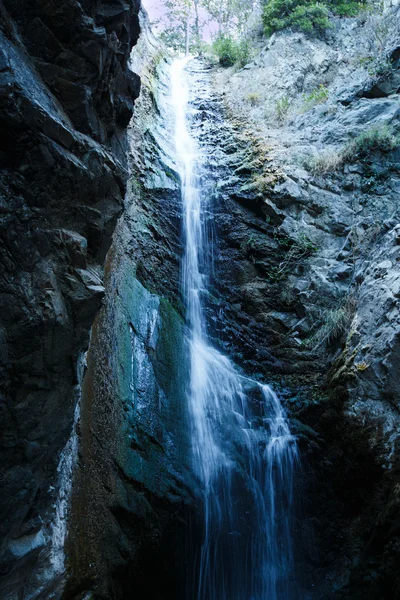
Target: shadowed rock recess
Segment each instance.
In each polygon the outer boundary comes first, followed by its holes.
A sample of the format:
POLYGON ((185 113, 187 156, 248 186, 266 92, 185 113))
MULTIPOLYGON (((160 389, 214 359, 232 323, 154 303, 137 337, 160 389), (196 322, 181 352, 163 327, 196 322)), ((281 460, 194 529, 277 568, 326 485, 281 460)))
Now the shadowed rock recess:
MULTIPOLYGON (((116 222, 122 210, 127 178, 126 159, 126 131, 140 87, 139 78, 128 67, 130 52, 139 35, 139 0, 6 0, 0 3, 0 129, 1 193, 0 206, 1 250, 0 337, 1 385, 1 453, 2 487, 0 498, 1 527, 0 596, 4 598, 48 598, 58 585, 53 576, 57 569, 47 565, 45 558, 51 550, 52 522, 56 517, 54 508, 59 492, 57 469, 61 453, 70 435, 75 412, 78 356, 87 348, 90 328, 103 298, 102 266, 116 222)), ((59 560, 53 555, 51 564, 59 560)))
MULTIPOLYGON (((195 600, 202 519, 201 483, 194 473, 188 396, 190 369, 181 270, 183 252, 181 184, 174 145, 175 122, 170 96, 170 54, 152 34, 138 0, 1 0, 0 5, 1 254, 0 333, 1 394, 0 597, 6 599, 118 600, 122 599, 195 600)), ((205 222, 212 244, 210 282, 202 300, 211 344, 236 364, 244 375, 271 385, 281 399, 297 442, 301 464, 294 482, 294 600, 392 600, 400 597, 400 403, 400 341, 399 316, 400 280, 400 8, 390 1, 379 15, 333 20, 331 28, 320 38, 287 31, 254 40, 255 55, 244 68, 223 69, 204 59, 190 59, 185 70, 189 91, 188 130, 200 148, 198 184, 206 198, 205 222), (384 132, 384 145, 361 141, 366 131, 384 132), (388 58, 383 69, 371 60, 377 51, 388 58)), ((238 486, 234 499, 247 523, 245 492, 238 486)))

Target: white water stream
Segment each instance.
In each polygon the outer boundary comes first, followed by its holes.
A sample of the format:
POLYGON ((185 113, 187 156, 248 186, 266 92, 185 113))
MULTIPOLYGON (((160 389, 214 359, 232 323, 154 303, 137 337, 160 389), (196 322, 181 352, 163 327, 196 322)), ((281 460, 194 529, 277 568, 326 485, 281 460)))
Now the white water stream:
POLYGON ((185 252, 183 266, 183 282, 190 336, 190 363, 191 371, 189 396, 192 426, 193 462, 195 471, 202 484, 204 508, 204 527, 196 590, 197 600, 288 600, 296 597, 294 583, 291 522, 292 518, 292 484, 297 455, 297 448, 279 399, 269 387, 243 376, 231 361, 209 344, 202 298, 207 290, 209 256, 212 250, 205 228, 205 209, 208 199, 203 197, 199 175, 202 157, 187 125, 189 94, 185 68, 190 58, 176 60, 171 67, 172 102, 176 120, 176 150, 181 179, 184 217, 185 252))

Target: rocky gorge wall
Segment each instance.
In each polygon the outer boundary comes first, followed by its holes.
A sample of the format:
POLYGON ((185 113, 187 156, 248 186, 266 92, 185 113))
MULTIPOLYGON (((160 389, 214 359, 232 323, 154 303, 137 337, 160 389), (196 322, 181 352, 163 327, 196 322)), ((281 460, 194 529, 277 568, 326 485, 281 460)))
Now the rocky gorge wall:
POLYGON ((189 373, 184 319, 180 294, 181 226, 181 196, 175 161, 173 112, 168 103, 170 56, 151 32, 142 13, 140 39, 132 54, 132 67, 142 78, 141 98, 135 103, 135 115, 128 133, 130 172, 124 213, 118 223, 106 262, 105 295, 104 304, 94 323, 88 357, 88 368, 83 384, 79 460, 76 470, 67 549, 69 578, 65 598, 129 598, 133 589, 136 597, 167 598, 184 598, 185 577, 189 571, 187 546, 197 485, 191 472, 187 392, 189 373))
POLYGON ((223 340, 223 347, 248 371, 267 378, 284 399, 302 450, 303 470, 296 492, 302 503, 296 533, 301 572, 306 574, 306 585, 312 598, 391 598, 399 596, 398 561, 398 446, 399 442, 398 377, 398 305, 399 142, 392 141, 387 148, 373 147, 364 152, 354 145, 364 131, 387 131, 390 140, 395 140, 400 124, 398 53, 400 38, 399 7, 394 5, 385 13, 360 20, 340 18, 322 40, 294 33, 275 34, 244 69, 210 70, 215 85, 203 107, 203 128, 199 138, 206 149, 208 173, 215 207, 213 217, 217 233, 214 291, 209 301, 210 317, 223 340), (388 53, 390 66, 382 71, 370 58, 376 56, 378 32, 385 31, 382 54, 388 53))
MULTIPOLYGON (((180 187, 175 165, 168 77, 169 55, 153 36, 136 2, 31 2, 0 3, 2 33, 0 79, 3 90, 0 115, 6 142, 1 148, 3 197, 0 223, 2 230, 1 359, 4 397, 2 418, 1 593, 6 599, 60 597, 81 600, 131 597, 185 598, 185 583, 196 552, 197 484, 191 473, 186 393, 187 377, 184 312, 180 297, 181 219, 180 187), (55 518, 61 520, 61 536, 52 547, 65 549, 61 570, 54 570, 51 542, 55 518), (65 507, 70 488, 61 485, 58 470, 63 463, 73 489, 67 540, 65 507), (126 135, 139 84, 139 74, 143 88, 126 135)), ((210 205, 209 225, 214 234, 212 289, 207 298, 207 316, 213 341, 246 373, 273 385, 285 402, 302 455, 302 471, 296 483, 299 597, 306 598, 396 598, 400 593, 399 575, 398 380, 399 147, 344 155, 344 149, 368 127, 388 126, 393 137, 399 132, 399 12, 392 8, 381 20, 339 19, 323 39, 310 39, 301 34, 282 33, 260 42, 260 51, 243 70, 222 70, 194 59, 188 67, 192 79, 190 127, 204 154, 203 183, 210 205), (390 70, 371 63, 377 26, 384 26, 390 70)))
POLYGON ((63 569, 59 574, 50 560, 55 514, 60 482, 57 470, 60 454, 71 434, 77 397, 78 357, 87 349, 90 327, 104 295, 102 266, 116 222, 122 211, 127 179, 126 158, 126 131, 140 87, 139 78, 128 67, 130 52, 139 35, 139 2, 135 0, 96 1, 56 0, 4 1, 0 3, 0 24, 1 218, 0 360, 1 364, 1 449, 2 491, 0 499, 1 545, 0 594, 2 598, 27 598, 46 597, 62 588, 63 569))

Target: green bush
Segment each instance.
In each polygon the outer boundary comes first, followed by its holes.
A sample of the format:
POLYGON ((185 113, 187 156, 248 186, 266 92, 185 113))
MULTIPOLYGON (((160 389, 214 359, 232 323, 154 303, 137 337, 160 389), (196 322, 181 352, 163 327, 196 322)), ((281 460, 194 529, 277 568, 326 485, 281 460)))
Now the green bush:
POLYGON ((354 301, 353 303, 349 301, 344 306, 330 310, 326 310, 322 313, 321 313, 317 330, 311 341, 315 349, 316 349, 322 346, 328 346, 338 340, 348 331, 354 312, 354 301))
POLYGON ((374 152, 388 152, 397 148, 400 144, 400 136, 394 134, 391 128, 387 125, 376 125, 362 133, 356 138, 347 144, 344 149, 342 154, 345 161, 351 159, 356 155, 361 157, 365 157, 374 152))
POLYGON ((289 97, 286 95, 280 99, 276 102, 275 107, 275 111, 277 120, 280 125, 284 124, 288 116, 290 107, 290 101, 289 97))
POLYGON ((251 92, 253 93, 249 93, 246 97, 247 102, 249 102, 251 106, 256 106, 260 101, 260 94, 256 92, 251 92))
POLYGON ((318 88, 317 88, 307 95, 303 95, 303 107, 304 113, 317 105, 325 103, 328 99, 329 93, 328 89, 321 83, 318 88))
POLYGON ((368 2, 366 0, 358 2, 356 1, 342 2, 344 1, 332 1, 327 3, 330 9, 335 14, 340 16, 349 17, 353 17, 357 15, 365 6, 368 2))
POLYGON ((369 0, 363 0, 360 2, 353 0, 346 1, 340 0, 326 0, 319 2, 315 0, 269 0, 264 7, 263 12, 263 21, 266 34, 270 36, 273 32, 288 28, 307 33, 320 32, 330 27, 330 22, 329 18, 330 12, 337 15, 344 16, 352 16, 356 15, 362 6, 366 4, 369 0))
POLYGON ((343 164, 343 157, 341 153, 334 150, 327 149, 320 153, 305 158, 303 165, 306 168, 315 175, 331 173, 338 171, 343 164))
POLYGON ((244 39, 243 39, 238 43, 237 58, 237 63, 242 67, 248 63, 250 61, 251 57, 251 52, 250 45, 248 41, 244 39))
POLYGON ((243 39, 238 41, 227 35, 220 35, 213 43, 212 49, 218 58, 221 65, 225 67, 233 66, 236 63, 243 67, 250 59, 250 47, 248 42, 243 39))

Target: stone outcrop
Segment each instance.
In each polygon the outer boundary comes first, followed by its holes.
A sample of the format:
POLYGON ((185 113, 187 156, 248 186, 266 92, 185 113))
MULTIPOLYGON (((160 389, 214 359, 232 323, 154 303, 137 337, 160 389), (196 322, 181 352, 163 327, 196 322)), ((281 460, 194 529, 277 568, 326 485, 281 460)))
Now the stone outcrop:
POLYGON ((180 188, 174 160, 174 126, 172 108, 166 104, 169 93, 169 55, 152 34, 142 16, 142 35, 132 54, 132 68, 141 75, 142 88, 128 136, 130 145, 130 174, 124 212, 117 226, 106 264, 105 301, 93 327, 82 399, 79 460, 75 475, 67 551, 69 575, 66 598, 92 597, 107 600, 130 597, 133 593, 139 598, 185 598, 183 588, 188 570, 186 548, 197 487, 190 468, 190 428, 187 411, 188 364, 184 317, 180 300, 181 206, 180 188))
POLYGON ((267 378, 285 399, 303 452, 303 472, 298 492, 303 498, 297 537, 308 581, 302 582, 313 598, 389 598, 398 596, 400 583, 393 565, 398 561, 397 527, 400 505, 398 499, 398 451, 400 418, 398 408, 398 222, 399 151, 396 142, 384 149, 345 153, 365 130, 385 130, 395 139, 400 125, 398 73, 399 15, 397 6, 389 12, 362 22, 352 19, 338 20, 325 39, 310 39, 299 33, 275 34, 261 51, 242 71, 215 70, 213 90, 202 104, 204 113, 198 136, 208 158, 206 165, 215 208, 212 220, 217 231, 214 290, 209 300, 209 316, 225 348, 245 370, 267 378), (379 18, 388 27, 382 56, 390 56, 385 68, 372 61, 379 18))
POLYGON ((126 159, 126 131, 139 90, 139 78, 128 67, 129 54, 139 35, 139 0, 96 1, 56 0, 5 1, 0 4, 0 49, 1 193, 0 208, 1 248, 0 341, 1 381, 1 450, 2 490, 0 502, 1 540, 1 598, 49 596, 56 583, 47 577, 43 563, 50 550, 51 527, 58 490, 56 471, 60 453, 70 435, 75 411, 78 356, 87 348, 90 327, 103 299, 102 266, 116 222, 122 210, 127 178, 126 159))
MULTIPOLYGON (((184 312, 180 298, 181 198, 174 157, 171 112, 167 105, 169 56, 150 32, 136 0, 29 0, 5 0, 0 4, 1 174, 0 222, 1 236, 0 352, 2 391, 0 596, 6 599, 60 597, 78 600, 136 597, 187 598, 183 576, 195 565, 198 486, 191 473, 186 394, 187 376, 184 312), (66 505, 74 485, 64 554, 66 505), (127 137, 126 132, 140 88, 138 73, 143 87, 127 137)), ((210 334, 244 372, 272 384, 284 400, 304 459, 295 494, 303 500, 296 513, 300 596, 312 598, 394 598, 400 595, 398 570, 400 506, 398 466, 399 436, 399 228, 400 154, 397 145, 363 152, 344 152, 367 127, 386 127, 393 139, 399 132, 399 12, 387 2, 389 12, 362 20, 339 19, 322 40, 294 33, 275 34, 248 65, 238 72, 191 63, 192 132, 202 148, 204 191, 210 201, 208 227, 215 232, 212 281, 206 301, 210 334), (384 48, 377 54, 376 27, 384 23, 384 48)))

